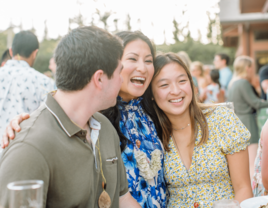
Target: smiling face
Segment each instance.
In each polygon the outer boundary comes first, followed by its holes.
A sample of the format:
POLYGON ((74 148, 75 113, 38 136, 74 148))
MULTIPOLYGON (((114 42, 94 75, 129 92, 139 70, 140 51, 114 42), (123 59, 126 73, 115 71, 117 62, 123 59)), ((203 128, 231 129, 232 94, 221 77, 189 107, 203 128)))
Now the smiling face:
POLYGON ((154 72, 153 59, 152 54, 150 48, 147 43, 139 39, 137 39, 128 43, 124 49, 123 55, 121 61, 122 59, 123 69, 121 75, 123 79, 123 83, 120 90, 119 95, 124 101, 129 101, 136 98, 142 96, 148 87, 152 79, 154 72))
POLYGON ((189 114, 189 106, 192 100, 193 95, 190 81, 188 76, 184 68, 177 63, 173 62, 164 66, 159 73, 153 80, 152 85, 152 90, 155 102, 162 111, 168 116, 181 115, 187 113, 189 114))

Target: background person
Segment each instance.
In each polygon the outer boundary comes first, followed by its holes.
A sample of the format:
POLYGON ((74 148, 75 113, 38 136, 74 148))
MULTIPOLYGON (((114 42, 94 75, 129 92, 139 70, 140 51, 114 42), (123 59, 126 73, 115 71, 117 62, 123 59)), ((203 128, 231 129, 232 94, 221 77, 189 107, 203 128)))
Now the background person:
POLYGON ((55 78, 57 65, 56 66, 55 58, 54 57, 50 57, 52 58, 50 59, 48 68, 50 69, 52 73, 54 78, 55 78))
POLYGON ((255 73, 254 62, 250 57, 246 56, 240 56, 235 59, 234 64, 234 75, 231 81, 229 86, 229 90, 228 101, 233 102, 235 112, 238 117, 251 133, 250 144, 248 148, 249 152, 250 175, 252 180, 254 169, 254 162, 256 157, 258 145, 259 137, 259 132, 256 119, 256 110, 263 108, 268 107, 268 102, 259 98, 255 92, 253 88, 250 83, 252 78, 253 78, 255 73))
POLYGON ((201 62, 197 61, 196 61, 191 64, 190 69, 192 76, 196 77, 198 84, 199 91, 199 95, 198 97, 200 102, 204 102, 204 101, 206 98, 206 92, 205 90, 207 86, 207 82, 205 77, 204 75, 203 64, 201 62))
POLYGON ((9 52, 9 49, 6 49, 2 55, 1 62, 1 66, 0 64, 1 67, 5 65, 6 62, 12 58, 9 52))
POLYGON ((230 61, 230 59, 228 55, 223 53, 217 53, 214 58, 214 62, 213 62, 216 69, 218 69, 220 73, 220 81, 221 87, 225 90, 227 98, 228 96, 228 87, 230 80, 231 82, 232 76, 232 72, 228 66, 230 61))
MULTIPOLYGON (((181 51, 176 54, 181 58, 181 59, 187 67, 189 69, 190 69, 191 63, 192 63, 188 54, 184 51, 181 51)), ((196 95, 199 96, 199 89, 198 82, 196 77, 192 76, 193 81, 194 83, 196 95)))
POLYGON ((13 40, 12 47, 10 50, 10 53, 12 57, 12 60, 8 60, 2 69, 1 67, 0 74, 0 135, 3 135, 5 129, 11 118, 23 112, 30 113, 37 109, 40 105, 46 98, 46 94, 54 89, 54 81, 32 68, 38 51, 39 45, 37 38, 32 32, 28 31, 23 31, 16 34, 13 40))
POLYGON ((213 202, 223 199, 235 199, 240 202, 253 196, 250 184, 247 147, 250 136, 249 132, 233 112, 225 107, 212 107, 198 103, 195 99, 192 79, 189 71, 176 54, 170 53, 156 56, 155 65, 155 73, 152 82, 152 95, 148 94, 148 100, 153 98, 155 110, 162 128, 163 142, 165 150, 165 178, 168 185, 169 199, 168 208, 173 207, 197 207, 197 202, 200 207, 212 207, 213 202))
POLYGON ((265 100, 267 100, 268 80, 268 65, 266 65, 262 67, 261 68, 259 72, 260 83, 261 91, 261 98, 265 100))
MULTIPOLYGON (((214 69, 210 71, 210 76, 211 84, 206 87, 206 101, 205 99, 204 103, 219 103, 218 96, 221 90, 223 90, 223 94, 224 92, 224 91, 221 87, 219 80, 219 70, 214 69)), ((224 95, 223 96, 224 98, 224 95)))

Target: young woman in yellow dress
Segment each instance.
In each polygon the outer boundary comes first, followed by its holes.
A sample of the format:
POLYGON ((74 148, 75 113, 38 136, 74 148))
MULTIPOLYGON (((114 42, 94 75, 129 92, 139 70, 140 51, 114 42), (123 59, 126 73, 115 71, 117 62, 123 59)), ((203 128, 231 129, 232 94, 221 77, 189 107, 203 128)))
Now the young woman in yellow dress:
POLYGON ((195 96, 193 83, 190 72, 177 55, 172 53, 166 53, 168 54, 158 55, 155 60, 155 73, 151 85, 152 93, 149 98, 154 100, 154 108, 157 114, 160 124, 162 128, 162 138, 164 147, 166 151, 164 158, 164 169, 168 190, 170 195, 167 207, 212 207, 214 201, 225 199, 235 199, 240 202, 253 196, 250 183, 248 153, 247 147, 249 144, 250 133, 233 112, 232 110, 220 106, 216 107, 197 103, 195 96))

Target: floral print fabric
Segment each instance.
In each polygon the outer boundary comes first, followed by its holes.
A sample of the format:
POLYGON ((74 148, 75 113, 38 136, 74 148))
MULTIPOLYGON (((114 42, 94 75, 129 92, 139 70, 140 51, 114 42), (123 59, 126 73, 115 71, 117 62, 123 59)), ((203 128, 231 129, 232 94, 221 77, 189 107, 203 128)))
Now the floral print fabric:
POLYGON ((172 140, 170 138, 169 146, 171 151, 165 153, 164 163, 165 175, 167 186, 170 196, 167 208, 173 208, 177 207, 186 208, 192 208, 197 201, 201 207, 212 208, 213 202, 223 199, 234 199, 234 194, 228 169, 226 155, 235 153, 245 149, 249 145, 250 133, 242 123, 232 111, 224 107, 217 107, 214 111, 208 110, 204 112, 207 120, 209 131, 209 136, 208 140, 205 144, 198 146, 198 144, 201 139, 201 131, 199 127, 192 158, 192 163, 188 171, 184 166, 172 140))
POLYGON ((268 193, 265 189, 262 182, 261 167, 262 151, 263 143, 261 139, 260 138, 259 143, 257 154, 255 161, 255 167, 254 174, 252 182, 252 186, 253 192, 254 197, 263 196, 264 196, 268 195, 268 193))
POLYGON ((151 154, 155 149, 159 149, 162 153, 161 160, 162 166, 163 168, 164 156, 163 147, 161 142, 157 135, 155 127, 150 117, 144 113, 140 101, 141 103, 142 98, 134 99, 129 102, 125 102, 118 96, 118 104, 119 110, 121 114, 120 125, 120 129, 123 134, 127 137, 128 141, 127 146, 122 153, 122 158, 125 165, 129 186, 129 190, 131 194, 143 208, 162 208, 166 207, 166 186, 164 178, 164 172, 162 167, 157 176, 147 181, 141 176, 134 155, 134 146, 137 139, 141 141, 140 150, 146 153, 148 159, 151 160, 151 154))

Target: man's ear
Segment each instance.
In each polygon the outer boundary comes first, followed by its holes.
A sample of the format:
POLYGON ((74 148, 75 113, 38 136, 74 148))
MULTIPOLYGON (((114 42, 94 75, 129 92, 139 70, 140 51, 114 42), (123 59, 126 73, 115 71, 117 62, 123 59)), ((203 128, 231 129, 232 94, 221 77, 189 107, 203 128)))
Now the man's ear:
POLYGON ((36 50, 32 52, 32 58, 35 59, 36 59, 37 53, 38 53, 38 49, 36 49, 36 50))
POLYGON ((9 53, 11 57, 13 57, 13 53, 12 48, 9 48, 9 53))
POLYGON ((103 70, 98 70, 93 74, 92 79, 92 80, 97 88, 102 89, 103 87, 103 83, 105 78, 105 74, 104 74, 103 70))

